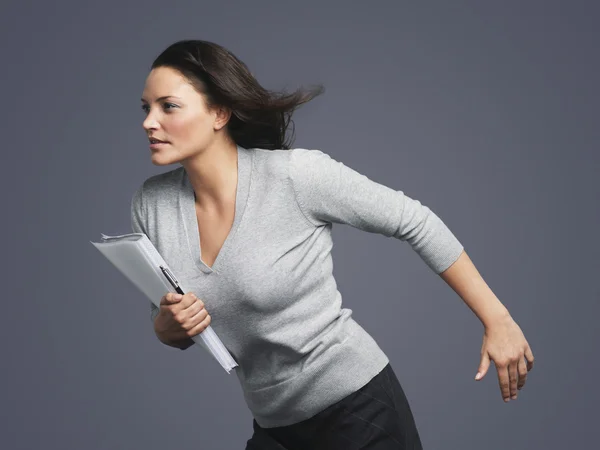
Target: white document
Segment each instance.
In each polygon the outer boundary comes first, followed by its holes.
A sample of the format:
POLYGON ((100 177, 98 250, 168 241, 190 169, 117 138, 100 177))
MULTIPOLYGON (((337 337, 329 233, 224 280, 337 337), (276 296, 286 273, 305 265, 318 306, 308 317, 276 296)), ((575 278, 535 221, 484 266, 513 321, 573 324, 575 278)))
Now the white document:
MULTIPOLYGON (((102 234, 102 242, 90 242, 119 270, 159 308, 161 298, 168 292, 177 292, 160 269, 161 266, 172 272, 145 233, 132 233, 118 236, 109 236, 102 234)), ((192 338, 194 342, 204 347, 219 363, 229 373, 237 364, 210 325, 204 331, 192 338)), ((187 290, 177 282, 185 294, 187 290)))

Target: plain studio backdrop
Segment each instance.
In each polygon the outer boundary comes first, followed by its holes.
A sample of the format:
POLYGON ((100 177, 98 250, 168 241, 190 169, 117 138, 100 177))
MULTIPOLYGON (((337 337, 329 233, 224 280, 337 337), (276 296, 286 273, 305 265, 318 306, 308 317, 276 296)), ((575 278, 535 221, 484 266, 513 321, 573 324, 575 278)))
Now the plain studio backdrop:
POLYGON ((416 198, 440 216, 461 242, 484 278, 521 327, 536 357, 536 364, 517 400, 503 403, 494 364, 482 382, 475 382, 484 327, 460 298, 422 262, 406 242, 334 224, 334 271, 345 306, 387 353, 411 404, 425 449, 536 449, 593 448, 597 442, 598 403, 599 223, 599 5, 592 1, 486 1, 388 2, 306 1, 169 2, 150 0, 132 2, 3 2, 0 13, 2 52, 2 263, 0 447, 4 449, 243 449, 252 432, 252 419, 234 373, 228 374, 199 346, 183 351, 162 345, 153 334, 148 300, 89 243, 104 234, 130 233, 129 206, 134 191, 148 177, 178 166, 152 166, 139 102, 151 62, 166 47, 179 39, 204 39, 220 43, 246 62, 263 86, 276 90, 323 83, 327 91, 295 113, 295 147, 319 149, 372 179, 416 198))

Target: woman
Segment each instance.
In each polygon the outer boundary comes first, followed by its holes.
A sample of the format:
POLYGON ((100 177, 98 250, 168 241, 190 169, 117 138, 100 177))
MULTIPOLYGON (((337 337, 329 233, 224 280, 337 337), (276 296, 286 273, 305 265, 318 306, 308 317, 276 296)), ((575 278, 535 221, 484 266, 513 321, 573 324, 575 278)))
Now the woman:
POLYGON ((181 167, 147 178, 132 198, 132 230, 146 234, 189 291, 183 297, 169 293, 162 298, 159 309, 151 303, 154 331, 161 342, 184 350, 193 344, 192 338, 211 324, 238 364, 236 372, 253 418, 254 433, 245 449, 421 449, 421 442, 409 404, 386 355, 366 331, 351 317, 352 311, 341 307, 341 296, 332 273, 332 223, 343 223, 367 231, 407 241, 420 257, 460 295, 486 327, 479 370, 482 379, 493 359, 497 368, 503 398, 515 398, 533 364, 533 354, 519 327, 480 277, 455 236, 430 209, 400 192, 372 181, 319 150, 291 149, 285 137, 293 109, 322 93, 322 87, 283 95, 263 89, 243 63, 223 47, 207 41, 187 40, 170 45, 153 63, 143 91, 142 107, 146 114, 143 126, 151 142, 152 164, 163 166, 178 163, 181 167))

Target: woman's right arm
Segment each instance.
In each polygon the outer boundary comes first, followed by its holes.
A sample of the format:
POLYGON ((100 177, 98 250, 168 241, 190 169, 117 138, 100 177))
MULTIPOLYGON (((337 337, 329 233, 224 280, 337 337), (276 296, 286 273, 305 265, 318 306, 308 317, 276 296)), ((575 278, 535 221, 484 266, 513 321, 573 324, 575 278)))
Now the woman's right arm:
MULTIPOLYGON (((203 302, 191 293, 185 294, 184 296, 168 293, 161 299, 160 308, 150 302, 151 308, 151 316, 154 326, 155 334, 163 344, 184 350, 190 347, 195 343, 191 337, 203 331, 210 323, 210 317, 204 308, 203 302)), ((148 235, 145 225, 147 221, 147 214, 144 204, 143 194, 145 181, 135 192, 131 201, 131 228, 134 233, 143 233, 148 235)))
POLYGON ((168 293, 163 296, 160 303, 160 308, 155 309, 159 311, 153 319, 154 329, 156 335, 160 341, 166 345, 184 350, 192 346, 195 342, 192 337, 198 335, 210 325, 211 320, 210 316, 204 307, 202 300, 196 297, 192 291, 184 295, 172 293, 168 293))
POLYGON ((191 337, 183 338, 185 339, 173 340, 169 339, 168 335, 162 329, 159 324, 157 328, 157 320, 159 320, 160 312, 154 319, 154 330, 157 337, 163 344, 176 348, 183 350, 185 350, 195 344, 195 343, 191 337))

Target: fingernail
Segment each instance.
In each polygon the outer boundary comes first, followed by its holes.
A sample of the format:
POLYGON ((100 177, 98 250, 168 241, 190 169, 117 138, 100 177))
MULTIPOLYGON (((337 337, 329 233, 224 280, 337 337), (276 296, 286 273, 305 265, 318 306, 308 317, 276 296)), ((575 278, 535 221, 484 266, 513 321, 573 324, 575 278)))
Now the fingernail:
POLYGON ((513 399, 517 399, 517 395, 513 395, 512 398, 513 399))
POLYGON ((181 300, 183 296, 180 294, 175 294, 175 296, 174 296, 176 300, 181 300))
POLYGON ((510 400, 510 398, 505 398, 504 400, 505 402, 509 402, 510 400))

